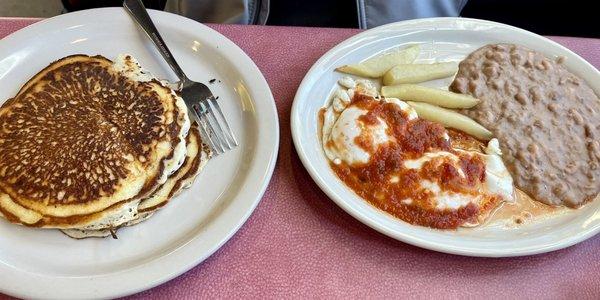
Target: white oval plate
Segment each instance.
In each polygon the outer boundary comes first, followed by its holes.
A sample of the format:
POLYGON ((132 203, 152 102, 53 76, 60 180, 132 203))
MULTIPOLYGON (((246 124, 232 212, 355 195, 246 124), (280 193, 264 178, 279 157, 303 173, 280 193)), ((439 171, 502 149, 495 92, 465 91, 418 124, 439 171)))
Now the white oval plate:
MULTIPOLYGON (((409 244, 437 251, 460 255, 496 257, 529 255, 556 250, 575 244, 591 237, 600 231, 600 200, 595 201, 578 210, 541 222, 534 223, 514 229, 506 229, 499 226, 449 231, 437 230, 411 225, 395 218, 369 204, 344 185, 331 170, 321 147, 317 132, 318 110, 325 105, 338 79, 343 75, 332 71, 337 67, 345 64, 358 62, 388 49, 416 43, 421 44, 422 52, 418 60, 422 62, 445 61, 460 61, 469 53, 486 44, 503 42, 519 44, 543 52, 549 57, 566 56, 566 67, 589 83, 596 93, 600 95, 600 72, 576 54, 554 42, 527 31, 506 25, 487 21, 459 18, 431 18, 394 23, 363 32, 339 44, 320 58, 309 71, 302 82, 295 97, 291 117, 291 126, 294 143, 300 158, 313 179, 330 198, 347 212, 365 224, 382 233, 409 244)), ((434 86, 447 87, 452 78, 428 83, 434 86)))
MULTIPOLYGON (((181 274, 204 260, 224 244, 244 223, 261 199, 274 169, 278 148, 279 133, 278 118, 272 94, 261 72, 246 54, 232 42, 212 29, 186 18, 158 11, 151 11, 152 18, 184 71, 194 80, 206 82, 213 78, 221 80, 209 85, 219 101, 240 141, 240 146, 234 150, 211 160, 192 186, 145 223, 118 231, 119 240, 107 239, 72 240, 56 230, 40 230, 13 225, 0 219, 0 292, 26 298, 110 298, 126 295, 156 286, 181 274)), ((27 80, 51 62, 67 55, 81 53, 115 58, 119 53, 129 53, 138 59, 142 65, 158 77, 175 81, 175 77, 148 40, 121 7, 83 11, 60 16, 40 22, 19 31, 0 41, 0 98, 2 102, 13 96, 27 80)))

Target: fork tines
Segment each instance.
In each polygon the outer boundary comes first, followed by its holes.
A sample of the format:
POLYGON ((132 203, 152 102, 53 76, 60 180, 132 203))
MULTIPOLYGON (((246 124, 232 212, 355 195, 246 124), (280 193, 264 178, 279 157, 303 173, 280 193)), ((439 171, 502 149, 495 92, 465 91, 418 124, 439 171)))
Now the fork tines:
POLYGON ((193 108, 197 116, 200 130, 203 137, 216 155, 224 153, 227 150, 232 150, 238 143, 218 103, 213 96, 200 100, 198 105, 193 105, 193 108))

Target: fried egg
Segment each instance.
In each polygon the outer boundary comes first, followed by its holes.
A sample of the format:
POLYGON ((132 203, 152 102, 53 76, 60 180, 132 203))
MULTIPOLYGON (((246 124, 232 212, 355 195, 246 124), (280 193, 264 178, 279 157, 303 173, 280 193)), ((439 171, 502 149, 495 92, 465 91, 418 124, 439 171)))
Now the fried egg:
POLYGON ((338 176, 359 195, 380 208, 410 223, 438 228, 454 228, 460 226, 473 226, 482 222, 492 209, 504 201, 514 201, 513 180, 503 163, 497 138, 490 140, 485 149, 461 149, 452 147, 451 137, 441 125, 419 119, 415 110, 399 99, 379 97, 372 84, 364 80, 355 81, 347 77, 339 80, 340 88, 334 92, 329 105, 323 109, 322 143, 324 152, 338 176), (423 139, 431 139, 434 146, 419 151, 409 150, 411 143, 419 146, 423 139), (389 117, 379 112, 384 110, 395 111, 395 118, 400 115, 405 119, 399 124, 390 121, 389 117), (356 95, 367 96, 373 105, 359 104, 356 100, 356 95))

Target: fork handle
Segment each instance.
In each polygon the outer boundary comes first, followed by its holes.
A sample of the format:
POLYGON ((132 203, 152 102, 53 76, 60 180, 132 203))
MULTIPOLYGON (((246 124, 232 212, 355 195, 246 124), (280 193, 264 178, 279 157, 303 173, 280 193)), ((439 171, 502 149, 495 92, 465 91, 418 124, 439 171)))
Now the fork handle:
POLYGON ((138 25, 139 25, 152 41, 168 64, 178 77, 182 84, 188 80, 187 76, 185 74, 174 58, 157 29, 143 4, 140 0, 124 0, 123 6, 127 12, 131 15, 138 25))

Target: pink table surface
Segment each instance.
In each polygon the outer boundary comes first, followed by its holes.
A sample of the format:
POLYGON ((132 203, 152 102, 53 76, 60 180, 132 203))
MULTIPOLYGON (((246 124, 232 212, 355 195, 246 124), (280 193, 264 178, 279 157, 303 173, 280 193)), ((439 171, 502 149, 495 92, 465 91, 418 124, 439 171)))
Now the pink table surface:
MULTIPOLYGON (((273 177, 262 201, 248 221, 234 237, 206 261, 172 281, 131 297, 159 299, 269 297, 310 298, 353 297, 386 298, 392 297, 443 298, 582 298, 600 299, 600 236, 563 250, 541 255, 517 258, 493 259, 462 257, 429 251, 405 244, 378 233, 354 219, 339 208, 321 191, 308 175, 295 152, 290 133, 290 114, 293 98, 300 81, 314 62, 333 46, 359 31, 348 29, 295 28, 224 25, 210 25, 240 46, 255 62, 266 77, 275 98, 281 125, 281 140, 279 157, 273 177)), ((551 37, 556 41, 573 50, 598 68, 600 64, 600 40, 576 38, 551 37)), ((34 22, 30 19, 0 19, 0 38, 34 22)))

